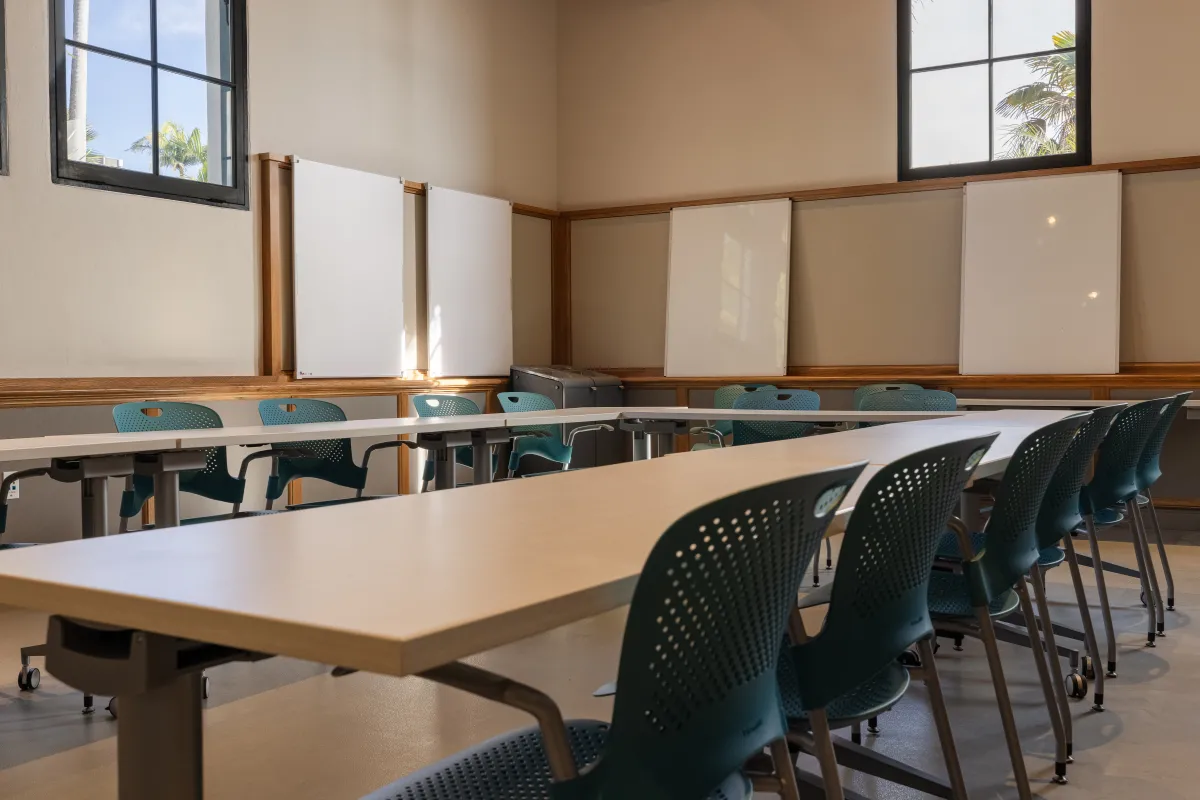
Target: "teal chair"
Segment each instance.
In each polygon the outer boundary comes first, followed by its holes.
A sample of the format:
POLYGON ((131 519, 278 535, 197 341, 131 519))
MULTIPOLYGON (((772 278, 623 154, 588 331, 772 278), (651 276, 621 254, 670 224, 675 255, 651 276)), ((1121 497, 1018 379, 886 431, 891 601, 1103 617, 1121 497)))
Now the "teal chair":
MULTIPOLYGON (((691 429, 690 433, 694 435, 707 435, 711 441, 698 443, 690 449, 694 450, 703 450, 724 447, 726 439, 733 434, 733 422, 728 420, 721 420, 710 426, 704 426, 691 429)), ((764 385, 752 385, 734 384, 718 388, 714 394, 713 407, 717 409, 733 409, 737 399, 745 393, 763 390, 776 390, 776 386, 768 384, 764 385)))
POLYGON ((565 723, 569 752, 556 745, 549 755, 543 741, 563 742, 563 722, 542 707, 542 730, 531 728, 506 734, 424 769, 368 796, 368 800, 455 800, 470 798, 497 800, 667 800, 749 800, 752 789, 742 765, 770 747, 775 787, 763 790, 794 800, 799 796, 775 672, 788 621, 805 570, 839 504, 866 465, 858 464, 797 477, 740 492, 693 510, 671 525, 653 548, 640 575, 628 613, 619 666, 619 687, 610 723, 582 720, 565 723))
MULTIPOLYGON (((821 630, 809 639, 797 609, 791 630, 794 643, 780 654, 778 676, 791 739, 802 749, 821 759, 821 748, 813 746, 812 734, 826 735, 827 728, 854 727, 853 742, 860 741, 859 725, 894 707, 910 686, 910 673, 900 659, 908 648, 918 645, 920 670, 926 684, 954 798, 964 800, 966 792, 933 656, 933 626, 929 615, 928 586, 940 537, 968 479, 997 433, 937 446, 893 462, 872 477, 863 490, 845 532, 836 579, 831 587, 804 596, 800 608, 830 604, 821 630)), ((839 742, 835 750, 853 757, 856 749, 839 742)), ((899 780, 895 770, 873 773, 884 779, 899 780)), ((869 770, 869 758, 850 762, 869 770)))
MULTIPOLYGON (((736 410, 749 410, 814 411, 820 408, 820 398, 815 392, 799 389, 775 389, 750 392, 746 392, 737 397, 732 408, 736 410)), ((734 446, 740 446, 798 438, 809 434, 815 426, 815 423, 748 420, 736 420, 733 424, 734 446)))
MULTIPOLYGON (((183 525, 226 519, 236 516, 260 514, 265 512, 242 512, 248 467, 254 460, 272 458, 273 469, 293 453, 278 451, 265 451, 251 454, 242 460, 237 477, 230 476, 228 465, 227 447, 216 447, 205 449, 205 467, 199 470, 182 472, 179 477, 179 491, 230 504, 233 511, 229 514, 208 516, 184 520, 183 525)), ((210 408, 191 403, 149 401, 124 403, 114 407, 112 412, 116 429, 121 433, 175 431, 180 430, 217 429, 224 427, 220 416, 210 408)), ((127 478, 119 510, 120 532, 129 531, 129 520, 140 513, 147 500, 153 496, 154 485, 152 476, 134 475, 127 478)))
POLYGON ((901 390, 922 391, 923 387, 917 384, 903 383, 878 383, 861 386, 854 390, 853 399, 853 407, 857 410, 864 410, 862 404, 865 398, 874 394, 901 390))
MULTIPOLYGON (((1046 491, 1038 516, 1036 526, 1039 551, 1038 572, 1044 571, 1067 561, 1083 626, 1082 637, 1089 655, 1082 667, 1084 678, 1095 681, 1094 694, 1094 710, 1103 710, 1105 672, 1100 669, 1100 653, 1073 539, 1074 531, 1084 523, 1080 510, 1080 493, 1097 449, 1105 437, 1114 419, 1126 406, 1122 404, 1099 408, 1081 425, 1063 457, 1046 491)), ((1116 661, 1116 642, 1112 631, 1108 629, 1108 677, 1115 677, 1116 661)), ((1042 619, 1051 620, 1042 587, 1044 581, 1035 581, 1034 586, 1042 619)), ((1098 588, 1101 608, 1108 609, 1107 593, 1102 577, 1098 588)), ((985 545, 982 541, 972 542, 977 552, 985 545)), ((1053 638, 1055 626, 1047 631, 1048 640, 1053 638)), ((1111 620, 1111 612, 1103 611, 1107 618, 1111 620)))
MULTIPOLYGON (((1162 565, 1167 591, 1166 610, 1174 610, 1175 600, 1175 586, 1151 490, 1162 474, 1160 459, 1165 440, 1179 412, 1193 393, 1189 391, 1175 395, 1155 426, 1143 449, 1137 468, 1137 482, 1139 491, 1138 504, 1149 508, 1151 528, 1147 530, 1142 520, 1141 524, 1148 535, 1151 530, 1162 565)), ((1159 632, 1163 633, 1165 620, 1160 620, 1159 632)))
MULTIPOLYGON (((1156 636, 1164 624, 1165 616, 1161 613, 1162 603, 1156 575, 1138 510, 1139 470, 1146 447, 1162 417, 1167 415, 1175 398, 1168 397, 1131 404, 1116 416, 1097 452, 1092 480, 1081 490, 1080 507, 1092 550, 1091 558, 1080 557, 1080 562, 1093 566, 1099 584, 1103 586, 1105 570, 1136 577, 1141 581, 1143 599, 1148 605, 1147 647, 1156 646, 1156 636), (1134 570, 1102 561, 1095 533, 1097 512, 1123 506, 1130 521, 1138 569, 1134 570)), ((1112 636, 1111 611, 1103 608, 1106 631, 1112 636)), ((1110 666, 1115 667, 1115 652, 1111 651, 1110 666)))
MULTIPOLYGON (((527 456, 536 456, 559 465, 561 470, 567 470, 571 462, 574 441, 579 434, 600 431, 613 431, 612 425, 600 423, 578 426, 572 429, 564 439, 559 425, 541 425, 519 426, 512 429, 516 436, 509 459, 509 471, 514 474, 518 472, 521 460, 527 456)), ((502 392, 497 395, 504 412, 513 413, 551 411, 556 409, 554 402, 548 396, 529 392, 502 392)))
MULTIPOLYGON (((279 461, 268 480, 266 495, 268 510, 281 497, 293 480, 307 478, 324 481, 356 491, 354 498, 299 504, 289 507, 295 509, 336 505, 363 499, 370 459, 376 450, 401 447, 414 447, 413 443, 405 441, 387 441, 374 444, 366 449, 361 467, 354 461, 351 441, 347 439, 322 439, 274 444, 271 450, 290 452, 297 455, 279 461)), ((264 425, 273 426, 347 421, 344 411, 334 403, 307 398, 279 398, 260 401, 257 411, 264 425)))
MULTIPOLYGON (((480 414, 481 412, 477 404, 469 398, 451 394, 423 394, 412 397, 412 401, 419 417, 445 417, 480 414)), ((460 447, 455 449, 454 459, 457 464, 473 469, 474 463, 473 447, 460 447)), ((428 458, 423 469, 422 482, 422 491, 427 491, 435 476, 435 462, 428 458)), ((493 456, 492 470, 494 475, 498 460, 493 456)))
POLYGON ((951 570, 935 570, 930 577, 928 598, 930 614, 940 635, 978 637, 984 644, 1013 769, 1022 798, 1028 798, 1028 782, 1014 718, 1001 663, 993 617, 1001 618, 1021 609, 1056 742, 1055 781, 1064 783, 1071 752, 1071 717, 1057 649, 1049 659, 1043 649, 1026 582, 1038 563, 1039 551, 1036 524, 1046 491, 1077 431, 1091 414, 1083 411, 1045 426, 1026 437, 1010 458, 989 519, 982 535, 983 549, 976 551, 974 538, 959 519, 950 522, 959 544, 961 561, 951 570))
POLYGON ((937 390, 924 390, 903 389, 891 391, 881 391, 865 395, 858 406, 860 411, 953 411, 957 409, 957 398, 953 393, 937 390))

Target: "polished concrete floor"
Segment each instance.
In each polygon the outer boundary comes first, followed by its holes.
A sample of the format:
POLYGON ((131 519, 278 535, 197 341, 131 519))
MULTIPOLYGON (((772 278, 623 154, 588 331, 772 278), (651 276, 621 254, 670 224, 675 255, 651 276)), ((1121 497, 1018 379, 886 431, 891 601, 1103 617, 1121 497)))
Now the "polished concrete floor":
MULTIPOLYGON (((214 686, 206 715, 206 797, 269 800, 332 800, 356 798, 423 765, 493 735, 530 722, 521 713, 415 679, 396 680, 359 674, 335 679, 320 665, 277 659, 256 664, 232 664, 210 671, 214 686)), ((1200 608, 1200 533, 1182 531, 1170 537, 1179 611, 1171 613, 1167 638, 1155 649, 1144 648, 1144 618, 1135 581, 1113 577, 1109 581, 1121 646, 1120 677, 1107 685, 1107 711, 1091 712, 1089 702, 1074 703, 1075 757, 1068 786, 1051 785, 1053 741, 1029 651, 1001 646, 1035 795, 1054 799, 1122 800, 1141 797, 1168 800, 1200 797, 1200 761, 1194 743, 1200 733, 1197 682, 1200 677, 1200 632, 1192 626, 1190 612, 1200 608)), ((0 764, 0 799, 23 800, 115 798, 115 722, 101 709, 88 718, 80 715, 80 695, 46 675, 37 693, 16 690, 17 648, 44 636, 45 616, 11 609, 0 616, 0 764)), ((550 692, 569 717, 607 717, 611 702, 590 697, 592 689, 615 676, 624 613, 619 611, 479 656, 476 662, 550 692)), ((943 645, 938 662, 972 799, 1016 797, 981 644, 969 640, 961 653, 943 645)), ((915 686, 900 706, 882 718, 882 735, 867 740, 870 747, 936 774, 944 773, 923 689, 915 686)), ((1076 617, 1065 569, 1051 575, 1054 619, 1070 624, 1076 617)), ((849 774, 846 785, 871 798, 917 798, 925 795, 849 774)), ((1107 559, 1133 564, 1130 546, 1116 539, 1104 545, 1107 559)))

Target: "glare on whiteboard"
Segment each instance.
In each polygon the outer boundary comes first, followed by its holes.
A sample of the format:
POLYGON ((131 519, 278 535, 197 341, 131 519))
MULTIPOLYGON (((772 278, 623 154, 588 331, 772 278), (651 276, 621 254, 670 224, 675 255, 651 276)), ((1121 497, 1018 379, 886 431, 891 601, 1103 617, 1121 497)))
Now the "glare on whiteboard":
POLYGON ((1052 227, 1056 225, 1057 221, 1056 217, 1054 216, 1050 216, 1047 220, 1048 224, 1052 227))

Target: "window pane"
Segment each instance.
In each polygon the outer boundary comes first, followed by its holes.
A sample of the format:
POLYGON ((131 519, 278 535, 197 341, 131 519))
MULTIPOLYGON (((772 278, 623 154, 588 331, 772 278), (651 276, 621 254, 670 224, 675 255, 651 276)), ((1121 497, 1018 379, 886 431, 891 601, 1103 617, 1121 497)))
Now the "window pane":
POLYGON ((160 154, 160 175, 232 186, 233 179, 231 144, 231 92, 222 86, 160 70, 159 76, 160 154))
POLYGON ((919 167, 985 161, 989 160, 989 133, 988 66, 980 65, 912 74, 911 133, 911 167, 919 167))
POLYGON ((988 58, 988 0, 912 0, 911 41, 911 59, 913 68, 943 65, 984 59, 988 58))
POLYGON ((1074 51, 1068 53, 998 62, 994 65, 994 86, 996 105, 993 115, 995 135, 995 159, 1003 159, 1076 152, 1076 113, 1074 51))
POLYGON ((231 11, 228 0, 158 0, 157 13, 158 43, 158 61, 164 64, 230 81, 231 11))
POLYGON ((1056 43, 1055 36, 1064 31, 1072 34, 1069 46, 1074 46, 1073 36, 1075 29, 1075 0, 994 0, 993 15, 993 37, 994 57, 1003 57, 1053 49, 1060 45, 1056 43))
POLYGON ((68 39, 143 58, 150 58, 150 0, 60 0, 64 22, 65 35, 68 39))
POLYGON ((145 172, 151 172, 151 156, 148 150, 138 146, 151 127, 151 84, 149 67, 77 48, 68 46, 66 60, 67 82, 67 128, 68 159, 145 172))

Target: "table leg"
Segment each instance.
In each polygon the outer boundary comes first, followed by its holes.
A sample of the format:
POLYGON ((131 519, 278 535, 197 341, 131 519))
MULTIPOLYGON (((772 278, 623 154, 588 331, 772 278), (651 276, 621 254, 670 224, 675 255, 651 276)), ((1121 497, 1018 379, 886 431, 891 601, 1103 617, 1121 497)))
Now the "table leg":
POLYGON ((632 454, 632 460, 635 461, 645 460, 649 458, 649 443, 647 435, 644 431, 633 431, 632 454))
POLYGON ((650 435, 652 439, 649 458, 661 458, 672 451, 673 435, 664 433, 655 433, 650 435))
POLYGON ((435 465, 434 480, 434 490, 452 489, 456 487, 456 477, 455 473, 456 465, 453 448, 443 447, 432 451, 435 465))
POLYGON ((108 532, 108 482, 107 477, 91 477, 80 480, 82 523, 82 535, 84 539, 106 536, 108 532))
POLYGON ((473 482, 475 486, 493 482, 492 459, 492 445, 484 443, 473 444, 473 471, 474 475, 473 482))
POLYGON ((158 529, 175 527, 181 524, 179 500, 179 472, 203 469, 206 465, 205 452, 200 450, 183 450, 157 453, 139 454, 135 460, 134 467, 137 474, 150 476, 154 484, 154 499, 155 527, 158 529))
POLYGON ((183 800, 203 800, 203 738, 201 712, 201 673, 194 672, 178 676, 166 685, 143 692, 119 695, 118 740, 118 800, 160 800, 164 798, 183 800))
POLYGON ((159 471, 154 476, 154 503, 155 528, 160 529, 179 526, 181 522, 179 503, 179 473, 172 471, 159 471))

